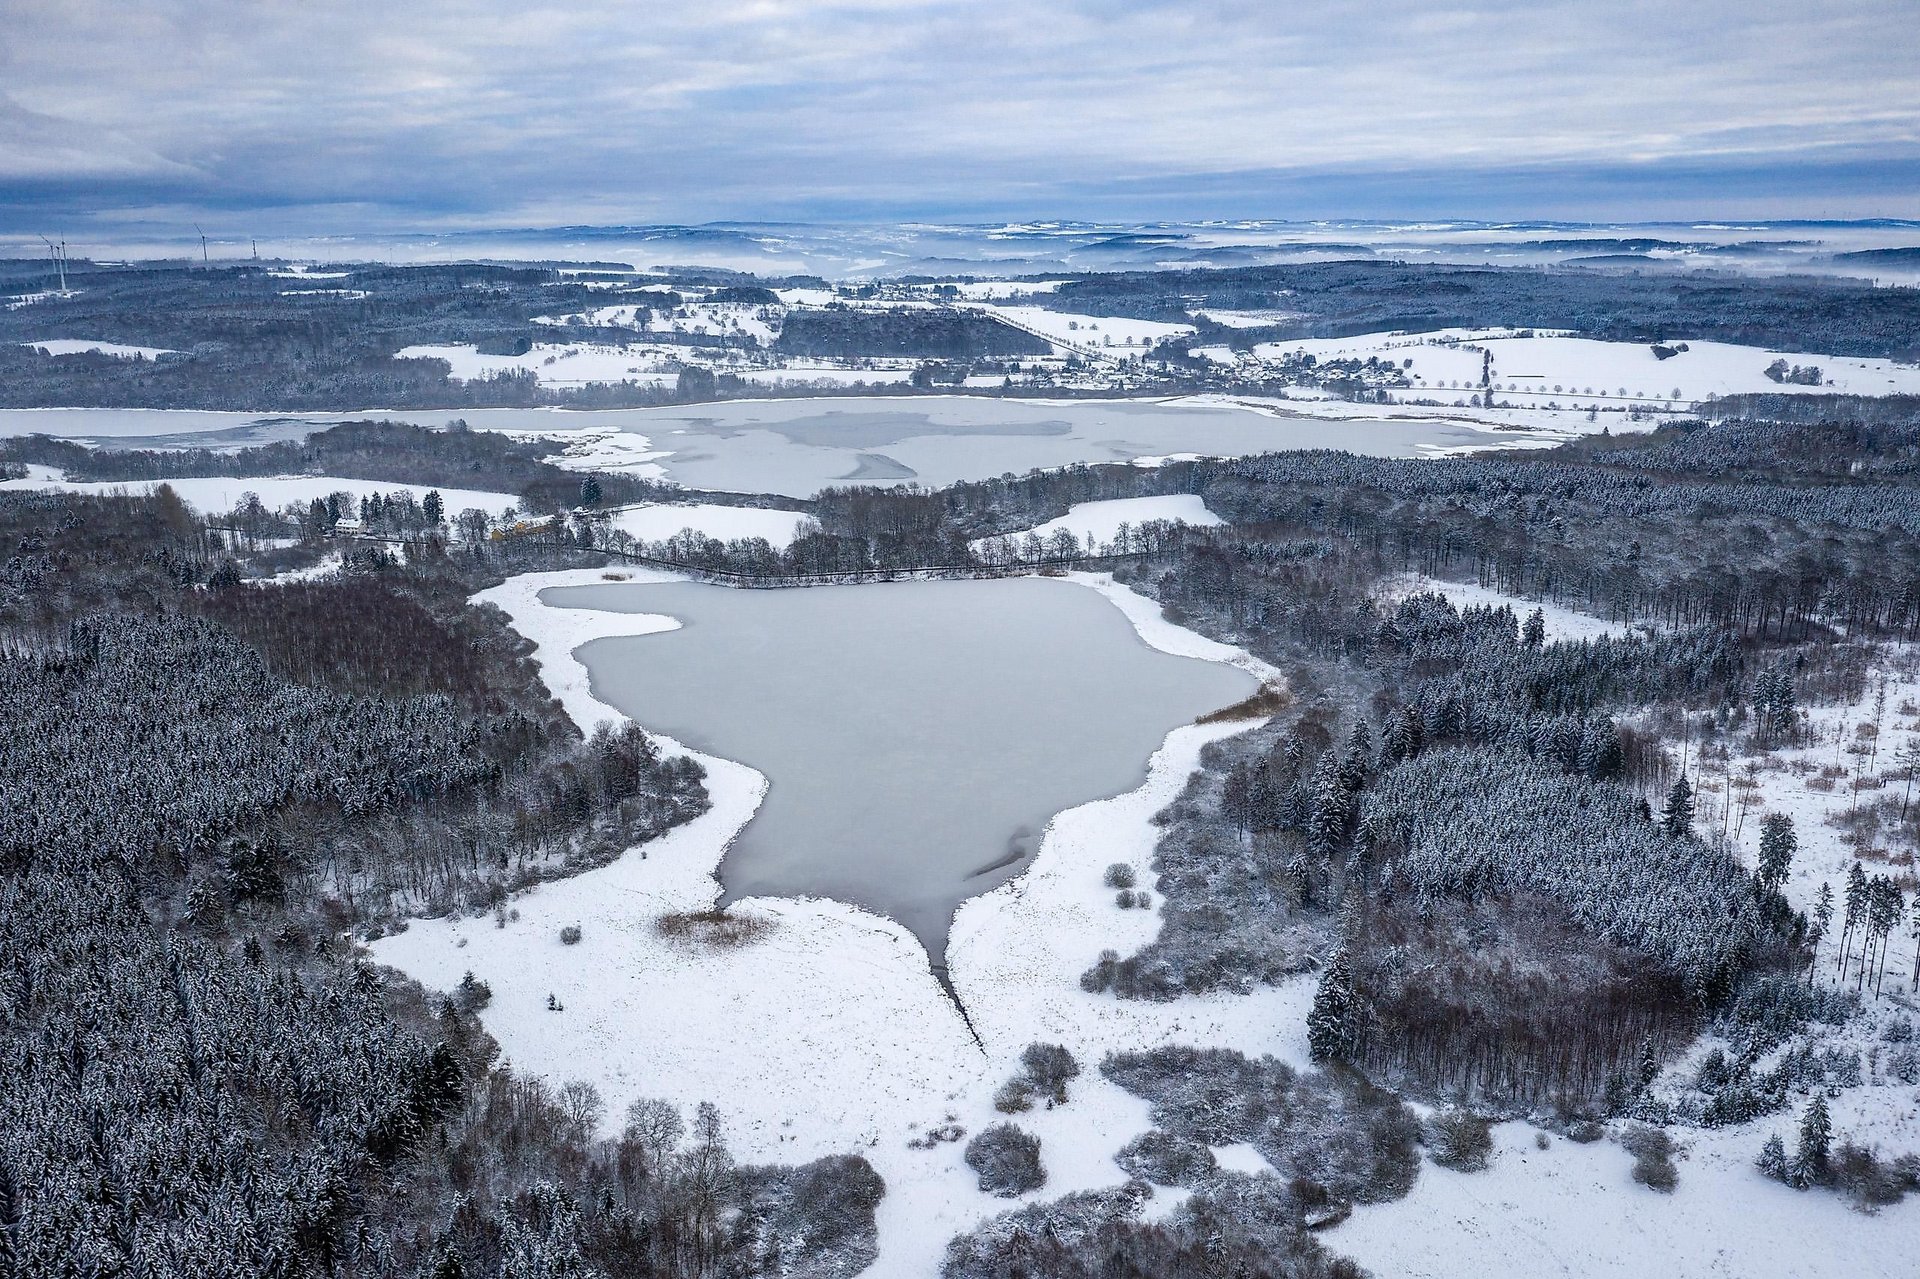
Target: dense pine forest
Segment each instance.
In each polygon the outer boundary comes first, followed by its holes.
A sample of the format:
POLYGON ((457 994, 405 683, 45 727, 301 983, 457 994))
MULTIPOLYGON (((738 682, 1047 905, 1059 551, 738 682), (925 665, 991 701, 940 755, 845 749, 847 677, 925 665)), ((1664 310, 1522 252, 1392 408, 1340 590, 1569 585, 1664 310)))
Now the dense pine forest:
POLYGON ((346 574, 307 582, 245 584, 221 539, 166 491, 153 498, 0 496, 0 527, 11 552, 0 581, 7 742, 0 754, 0 1234, 0 1274, 20 1279, 60 1276, 852 1274, 870 1259, 879 1180, 856 1156, 798 1168, 734 1167, 716 1108, 688 1117, 649 1101, 609 1126, 591 1086, 553 1087, 505 1068, 475 1017, 490 995, 479 981, 440 996, 367 965, 355 944, 415 915, 504 910, 514 888, 604 861, 703 811, 701 771, 683 756, 665 760, 637 729, 583 738, 550 700, 502 616, 464 602, 475 587, 555 558, 531 544, 450 551, 433 531, 346 574))

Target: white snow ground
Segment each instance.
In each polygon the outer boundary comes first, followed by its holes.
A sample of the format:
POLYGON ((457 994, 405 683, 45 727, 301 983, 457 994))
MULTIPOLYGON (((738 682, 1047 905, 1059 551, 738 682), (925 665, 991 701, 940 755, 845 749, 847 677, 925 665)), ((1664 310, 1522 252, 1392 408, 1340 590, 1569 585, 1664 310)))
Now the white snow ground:
MULTIPOLYGON (((187 477, 150 481, 69 481, 49 468, 35 467, 26 479, 0 481, 0 490, 50 489, 84 493, 149 493, 163 483, 171 487, 184 502, 206 514, 224 514, 232 510, 248 492, 256 493, 268 510, 277 510, 291 503, 304 504, 340 491, 352 494, 355 500, 374 493, 409 492, 418 500, 431 490, 429 486, 327 476, 227 477, 187 477)), ((476 507, 494 515, 516 508, 519 499, 511 494, 461 489, 439 489, 448 516, 476 507)))
POLYGON ((20 344, 38 349, 51 356, 57 356, 91 352, 126 359, 144 358, 151 361, 162 355, 177 354, 175 350, 82 339, 48 339, 20 344))
POLYGON ((723 542, 743 538, 763 538, 778 550, 787 547, 812 518, 801 512, 706 504, 644 504, 620 509, 613 516, 612 525, 644 541, 664 541, 687 527, 723 542))
POLYGON ((526 354, 517 356, 480 354, 473 345, 416 345, 395 352, 398 359, 435 358, 448 361, 454 380, 470 381, 512 373, 531 372, 542 385, 558 387, 581 387, 593 382, 614 383, 625 381, 672 385, 678 373, 661 367, 658 359, 628 348, 598 344, 537 344, 526 354))
MULTIPOLYGON (((1029 531, 1044 539, 1061 529, 1069 530, 1083 544, 1104 545, 1114 541, 1122 524, 1134 529, 1150 521, 1177 521, 1198 527, 1218 526, 1226 522, 1207 508, 1201 496, 1193 493, 1133 498, 1102 500, 1071 505, 1067 514, 1009 535, 1016 540, 1023 540, 1029 531)), ((978 539, 976 545, 994 539, 978 539)))
POLYGON ((979 308, 1069 348, 1094 348, 1117 355, 1143 352, 1159 340, 1194 332, 1192 325, 1117 317, 1095 316, 1048 309, 1044 307, 982 303, 979 308))
MULTIPOLYGON (((1886 1279, 1914 1275, 1920 1224, 1910 1203, 1864 1218, 1838 1196, 1821 1191, 1799 1192, 1760 1177, 1751 1162, 1766 1134, 1776 1127, 1789 1135, 1797 1116, 1694 1137, 1675 1131, 1686 1152, 1677 1158, 1678 1186, 1669 1196, 1631 1181, 1632 1156, 1611 1140, 1583 1146, 1554 1137, 1548 1151, 1537 1150, 1533 1126, 1514 1122, 1495 1127, 1495 1159, 1487 1171, 1465 1175, 1427 1163, 1410 1195, 1396 1203, 1358 1207, 1350 1219, 1321 1238, 1329 1247, 1356 1260, 1379 1276, 1430 1279, 1886 1279)), ((1849 1125, 1836 1103, 1836 1131, 1849 1125)))
MULTIPOLYGON (((1712 341, 1686 341, 1687 350, 1665 359, 1656 356, 1650 344, 1606 341, 1537 331, 1530 337, 1516 336, 1514 330, 1447 329, 1420 333, 1393 332, 1264 344, 1253 349, 1254 358, 1275 359, 1300 351, 1321 360, 1375 358, 1398 365, 1411 360, 1405 371, 1416 385, 1388 393, 1397 400, 1446 399, 1474 394, 1481 378, 1483 351, 1492 354, 1495 395, 1520 407, 1556 402, 1565 410, 1649 403, 1690 404, 1737 392, 1842 393, 1877 395, 1920 392, 1920 365, 1879 359, 1785 352, 1712 341), (1774 383, 1764 372, 1775 360, 1821 368, 1825 386, 1774 383)), ((1231 363, 1240 358, 1223 346, 1201 349, 1216 361, 1231 363)))

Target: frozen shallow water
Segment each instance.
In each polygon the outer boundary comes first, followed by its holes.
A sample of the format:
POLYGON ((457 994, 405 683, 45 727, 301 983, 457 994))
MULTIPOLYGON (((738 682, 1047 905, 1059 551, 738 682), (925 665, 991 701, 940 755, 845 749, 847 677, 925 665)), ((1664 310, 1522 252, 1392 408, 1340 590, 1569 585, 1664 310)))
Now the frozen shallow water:
POLYGON ((593 443, 577 465, 609 470, 651 469, 690 488, 807 497, 834 483, 917 483, 931 487, 1042 468, 1190 454, 1234 456, 1281 450, 1329 448, 1380 456, 1420 456, 1437 449, 1511 444, 1515 440, 1456 420, 1288 416, 1232 403, 1084 400, 1039 402, 956 396, 900 396, 738 401, 638 410, 479 409, 276 415, 190 411, 86 409, 0 410, 0 436, 40 432, 121 447, 233 447, 303 436, 330 423, 374 417, 438 426, 457 418, 477 429, 553 434, 557 453, 574 437, 593 443))
POLYGON ((938 965, 955 908, 1018 873, 1054 813, 1137 787, 1168 731, 1252 693, 1257 681, 1235 666, 1164 654, 1145 645, 1123 613, 1099 593, 1068 581, 1025 578, 750 591, 693 583, 598 585, 548 590, 540 597, 547 605, 667 615, 682 623, 675 631, 591 641, 579 650, 595 695, 645 725, 699 750, 750 765, 770 780, 766 799, 719 868, 728 898, 826 895, 894 918, 916 934, 938 965))

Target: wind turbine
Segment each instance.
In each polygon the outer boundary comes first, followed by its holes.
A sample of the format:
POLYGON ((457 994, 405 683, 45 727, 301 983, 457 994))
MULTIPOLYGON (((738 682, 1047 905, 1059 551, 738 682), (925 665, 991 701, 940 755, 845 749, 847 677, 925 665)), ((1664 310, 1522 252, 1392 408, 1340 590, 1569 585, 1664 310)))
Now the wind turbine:
POLYGON ((208 242, 203 230, 195 223, 196 231, 200 236, 203 252, 203 267, 209 266, 208 251, 208 242))
POLYGON ((64 295, 68 292, 66 279, 65 264, 64 241, 57 246, 43 235, 39 236, 49 248, 50 255, 56 266, 58 273, 60 294, 64 295))

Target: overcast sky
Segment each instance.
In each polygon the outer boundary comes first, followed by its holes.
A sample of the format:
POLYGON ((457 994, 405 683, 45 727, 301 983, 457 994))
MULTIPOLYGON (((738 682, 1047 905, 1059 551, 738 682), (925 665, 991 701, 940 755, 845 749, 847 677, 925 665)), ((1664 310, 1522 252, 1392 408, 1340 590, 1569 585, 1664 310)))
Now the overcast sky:
POLYGON ((0 220, 206 218, 293 230, 774 219, 983 220, 1000 218, 1920 216, 1920 40, 1914 0, 1460 0, 1186 0, 1180 3, 1083 3, 1072 0, 564 0, 0 0, 0 220))

